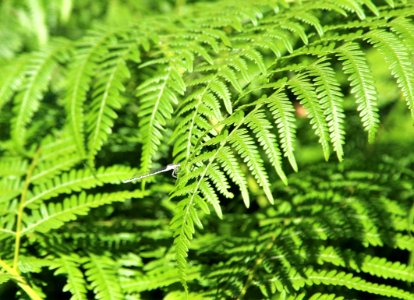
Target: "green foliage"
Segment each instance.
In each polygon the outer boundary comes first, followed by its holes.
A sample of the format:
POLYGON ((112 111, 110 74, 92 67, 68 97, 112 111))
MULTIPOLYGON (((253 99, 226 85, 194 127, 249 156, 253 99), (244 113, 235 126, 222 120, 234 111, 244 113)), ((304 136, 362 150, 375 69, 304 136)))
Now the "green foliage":
POLYGON ((52 5, 47 1, 36 0, 19 3, 11 0, 0 4, 0 27, 10 21, 8 13, 18 11, 21 17, 0 31, 0 298, 21 299, 23 293, 32 299, 145 299, 150 298, 181 299, 337 299, 383 297, 395 299, 413 299, 413 180, 412 129, 414 110, 414 5, 408 1, 353 0, 293 1, 269 0, 245 2, 226 0, 204 3, 177 1, 142 1, 141 6, 133 1, 58 1, 52 5), (172 163, 180 163, 177 180, 161 175, 145 178, 147 184, 123 183, 126 179, 172 163), (397 92, 384 96, 384 84, 397 92))

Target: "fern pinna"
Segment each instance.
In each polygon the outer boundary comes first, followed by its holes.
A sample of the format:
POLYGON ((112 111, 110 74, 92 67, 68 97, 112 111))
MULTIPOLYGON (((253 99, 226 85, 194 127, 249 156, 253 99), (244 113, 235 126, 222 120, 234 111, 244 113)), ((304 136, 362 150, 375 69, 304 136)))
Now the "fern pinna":
POLYGON ((0 296, 10 298, 23 297, 22 293, 33 299, 60 297, 74 299, 137 299, 163 296, 167 299, 225 299, 229 298, 334 299, 380 297, 411 299, 413 277, 412 254, 414 241, 412 237, 412 156, 399 157, 387 148, 388 157, 377 153, 369 159, 358 153, 379 145, 363 147, 360 137, 364 131, 370 144, 387 134, 384 122, 403 98, 412 117, 414 113, 414 44, 413 5, 410 1, 350 0, 295 1, 270 0, 238 2, 224 0, 211 3, 191 3, 168 13, 149 15, 123 27, 101 24, 74 41, 59 36, 35 51, 1 57, 0 100, 1 115, 0 170, 0 296), (156 166, 180 163, 177 180, 161 175, 146 178, 147 184, 121 183, 135 174, 145 174, 156 166), (318 161, 316 168, 301 162, 307 150, 319 143, 323 159, 337 160, 336 165, 318 161), (393 88, 399 91, 388 103, 381 94, 381 76, 394 81, 393 88), (389 68, 379 77, 370 59, 380 52, 380 62, 389 68))

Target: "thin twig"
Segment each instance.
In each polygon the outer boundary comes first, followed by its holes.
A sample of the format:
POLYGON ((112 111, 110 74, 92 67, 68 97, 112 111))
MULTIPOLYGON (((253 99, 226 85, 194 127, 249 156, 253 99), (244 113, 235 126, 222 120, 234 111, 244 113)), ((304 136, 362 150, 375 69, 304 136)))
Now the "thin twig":
POLYGON ((134 182, 151 176, 158 175, 156 174, 167 172, 171 170, 174 172, 172 173, 173 177, 176 177, 177 171, 180 165, 179 163, 177 164, 170 164, 163 168, 141 176, 135 177, 125 180, 121 181, 124 183, 134 182))

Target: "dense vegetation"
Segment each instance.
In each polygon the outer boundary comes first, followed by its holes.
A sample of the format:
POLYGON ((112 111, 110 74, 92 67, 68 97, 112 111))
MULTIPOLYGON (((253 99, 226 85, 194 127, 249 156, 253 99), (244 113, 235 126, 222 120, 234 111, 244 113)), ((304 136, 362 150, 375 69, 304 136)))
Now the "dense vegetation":
POLYGON ((371 299, 413 299, 414 265, 414 165, 413 140, 414 94, 414 2, 393 0, 245 1, 86 1, 9 0, 0 2, 0 299, 371 299), (176 178, 165 172, 129 183, 123 181, 173 163, 180 164, 176 178))

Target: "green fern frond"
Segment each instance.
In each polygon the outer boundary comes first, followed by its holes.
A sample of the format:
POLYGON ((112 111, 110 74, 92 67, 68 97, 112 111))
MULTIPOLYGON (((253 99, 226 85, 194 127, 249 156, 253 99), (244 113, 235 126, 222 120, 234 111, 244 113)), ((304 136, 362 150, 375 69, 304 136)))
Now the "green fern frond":
POLYGON ((14 61, 1 67, 1 71, 3 75, 2 74, 0 85, 0 111, 4 105, 9 102, 13 95, 21 84, 21 82, 25 75, 24 69, 25 69, 27 63, 28 57, 21 57, 14 61))
POLYGON ((141 158, 141 168, 144 172, 148 172, 152 166, 153 158, 161 144, 163 136, 163 132, 168 120, 172 119, 173 107, 178 101, 177 96, 185 92, 185 84, 181 78, 180 69, 176 66, 171 65, 166 67, 158 73, 162 74, 146 81, 139 86, 137 92, 137 96, 141 98, 141 106, 138 114, 140 119, 139 127, 140 133, 143 138, 143 146, 141 158))
POLYGON ((388 64, 391 72, 402 92, 406 100, 412 116, 414 117, 414 76, 413 74, 414 70, 407 47, 404 44, 395 34, 383 31, 377 30, 369 32, 366 36, 368 40, 379 50, 388 64))
POLYGON ((6 273, 1 272, 0 275, 0 284, 4 284, 13 279, 14 279, 13 276, 10 275, 6 273))
POLYGON ((315 90, 321 103, 321 107, 325 116, 329 130, 330 138, 332 142, 334 151, 335 151, 339 160, 341 161, 343 157, 343 149, 342 145, 345 143, 344 138, 345 140, 344 121, 345 117, 342 103, 343 95, 340 90, 340 86, 335 77, 335 73, 328 62, 320 62, 309 66, 309 74, 315 78, 314 81, 317 86, 315 90))
POLYGON ((272 204, 274 203, 274 199, 272 193, 270 189, 270 185, 268 177, 262 163, 261 164, 262 159, 261 159, 257 148, 253 140, 246 130, 242 129, 230 137, 229 141, 240 156, 247 165, 252 174, 256 179, 260 186, 263 188, 268 200, 272 204))
POLYGON ((322 265, 327 262, 331 263, 338 266, 351 268, 359 272, 367 273, 377 277, 381 277, 386 279, 390 278, 407 282, 414 282, 414 269, 410 266, 404 265, 398 262, 392 262, 380 257, 375 257, 368 255, 364 255, 349 251, 344 252, 339 249, 336 249, 332 247, 328 247, 321 250, 318 254, 318 263, 322 265))
POLYGON ((28 165, 27 161, 19 157, 15 157, 11 156, 13 157, 2 157, 2 159, 0 162, 0 176, 3 177, 11 176, 12 177, 21 175, 25 174, 28 165))
POLYGON ((197 223, 199 219, 198 213, 195 206, 196 203, 204 203, 204 201, 201 197, 197 195, 193 195, 189 204, 183 201, 177 205, 177 211, 173 219, 172 219, 170 227, 174 232, 174 244, 176 251, 176 258, 179 272, 179 276, 180 280, 183 285, 185 290, 187 291, 188 287, 186 283, 187 279, 187 262, 186 258, 188 255, 189 247, 195 231, 194 228, 194 219, 197 223))
POLYGON ((93 174, 90 169, 77 170, 73 170, 69 172, 61 174, 59 177, 54 177, 50 180, 46 181, 34 186, 32 190, 29 191, 27 200, 26 201, 26 206, 30 208, 35 208, 39 202, 44 201, 62 194, 69 194, 96 187, 108 183, 119 183, 121 179, 130 177, 137 172, 127 167, 115 166, 107 168, 100 168, 93 174))
POLYGON ((43 182, 50 179, 64 171, 68 170, 81 161, 78 154, 70 154, 64 155, 59 157, 54 160, 48 160, 40 163, 38 167, 35 170, 32 177, 31 176, 31 181, 36 184, 43 182))
POLYGON ((84 266, 86 270, 85 274, 87 279, 90 283, 95 295, 97 299, 103 299, 107 300, 118 299, 123 299, 121 287, 118 278, 115 266, 115 262, 106 256, 91 255, 87 258, 85 258, 84 266))
POLYGON ((309 116, 312 127, 318 137, 324 153, 325 160, 329 160, 330 150, 329 144, 330 140, 328 130, 328 124, 323 112, 323 108, 321 104, 317 101, 318 97, 315 90, 305 76, 298 76, 290 80, 288 83, 292 90, 306 110, 309 116))
POLYGON ((236 185, 239 187, 244 204, 246 207, 250 207, 250 198, 247 185, 247 181, 244 176, 236 157, 235 156, 229 147, 224 147, 220 149, 218 156, 217 154, 217 159, 220 163, 223 169, 236 185))
POLYGON ((282 168, 282 160, 281 155, 278 144, 276 140, 276 136, 270 132, 272 127, 269 121, 266 119, 264 110, 258 110, 253 114, 249 114, 249 115, 246 121, 247 125, 255 135, 257 139, 263 148, 272 165, 279 176, 284 183, 287 184, 287 178, 282 168))
POLYGON ((82 273, 79 268, 80 262, 80 258, 76 255, 64 255, 58 258, 54 258, 54 262, 50 266, 51 269, 56 269, 53 275, 63 275, 67 276, 67 284, 63 287, 63 291, 72 293, 70 300, 83 300, 87 299, 86 294, 87 294, 86 283, 85 279, 82 273))
POLYGON ((289 162, 294 170, 297 171, 298 169, 296 161, 294 154, 295 149, 296 131, 294 112, 294 108, 284 93, 276 92, 269 97, 268 109, 269 108, 273 116, 275 122, 277 126, 281 142, 281 146, 284 153, 284 156, 288 158, 289 162))
POLYGON ((370 142, 373 142, 379 123, 379 119, 377 103, 377 95, 372 74, 368 66, 365 56, 356 43, 350 43, 345 45, 344 45, 339 49, 338 56, 339 60, 343 61, 343 69, 345 74, 349 75, 349 79, 351 87, 351 93, 355 96, 358 110, 365 130, 368 131, 368 138, 370 142))
POLYGON ((298 274, 290 278, 294 283, 297 290, 305 285, 318 285, 322 284, 326 285, 345 286, 350 289, 366 292, 376 295, 391 297, 398 299, 411 299, 413 293, 397 288, 368 282, 362 279, 343 272, 328 271, 322 270, 320 271, 308 269, 305 274, 306 277, 304 278, 298 274))
MULTIPOLYGON (((413 70, 410 59, 414 51, 414 4, 408 1, 346 0, 244 0, 222 0, 205 3, 163 0, 149 4, 93 2, 93 9, 86 9, 92 0, 73 2, 76 17, 60 27, 50 26, 49 35, 65 35, 65 41, 55 38, 31 54, 26 51, 36 46, 28 44, 0 46, 0 258, 0 297, 24 297, 22 290, 31 298, 114 299, 164 298, 169 299, 285 299, 412 298, 413 268, 410 258, 413 250, 413 158, 409 139, 412 122, 399 98, 404 98, 414 117, 413 70), (150 175, 151 184, 143 191, 134 189, 136 172, 150 175), (320 163, 319 143, 326 160, 333 149, 340 163, 320 163), (150 172, 154 167, 175 163, 174 178, 167 172, 150 172), (381 137, 375 145, 365 146, 364 130, 371 143, 377 134, 381 137), (101 29, 88 30, 92 19, 101 29), (128 166, 140 164, 140 170, 128 166)), ((13 0, 0 4, 0 45, 4 29, 5 11, 27 16, 26 9, 13 0)), ((49 11, 46 4, 36 1, 40 13, 49 11)), ((48 15, 51 23, 60 21, 48 15)))
POLYGON ((72 221, 77 219, 79 215, 86 215, 90 209, 117 201, 125 201, 126 199, 137 198, 142 198, 145 194, 140 191, 129 192, 123 191, 125 192, 118 192, 102 194, 88 195, 84 192, 79 195, 74 195, 69 198, 67 198, 61 203, 51 203, 47 205, 42 204, 39 209, 32 210, 31 216, 26 218, 26 224, 22 231, 22 235, 24 235, 34 231, 37 232, 45 233, 53 229, 59 228, 67 222, 72 221))
POLYGON ((75 53, 68 72, 66 96, 65 100, 68 122, 79 156, 84 158, 86 153, 84 144, 85 140, 84 124, 85 120, 84 111, 84 105, 87 94, 91 87, 91 82, 95 71, 97 71, 99 60, 108 49, 104 46, 111 38, 114 33, 101 31, 93 31, 76 44, 75 53))
POLYGON ((340 0, 338 4, 340 4, 338 5, 346 10, 357 14, 359 18, 363 20, 366 16, 364 11, 359 2, 360 1, 346 0, 340 0))
POLYGON ((88 124, 87 129, 88 136, 87 140, 88 150, 88 159, 93 166, 93 160, 96 154, 100 149, 112 130, 113 125, 113 121, 117 116, 115 110, 121 108, 123 102, 121 94, 125 89, 123 82, 130 77, 130 73, 126 65, 126 58, 128 58, 135 44, 122 41, 115 46, 109 48, 107 53, 101 58, 101 61, 96 71, 100 75, 98 81, 93 84, 92 99, 86 118, 88 124))
MULTIPOLYGON (((11 135, 17 151, 24 152, 24 147, 26 132, 26 127, 33 117, 34 113, 39 109, 39 102, 48 86, 48 85, 57 62, 58 57, 64 55, 63 53, 69 45, 64 42, 57 42, 43 51, 41 51, 33 54, 26 63, 25 69, 18 88, 18 92, 15 98, 13 108, 14 116, 11 123, 12 125, 11 135)), ((20 81, 18 77, 14 80, 20 81)))

